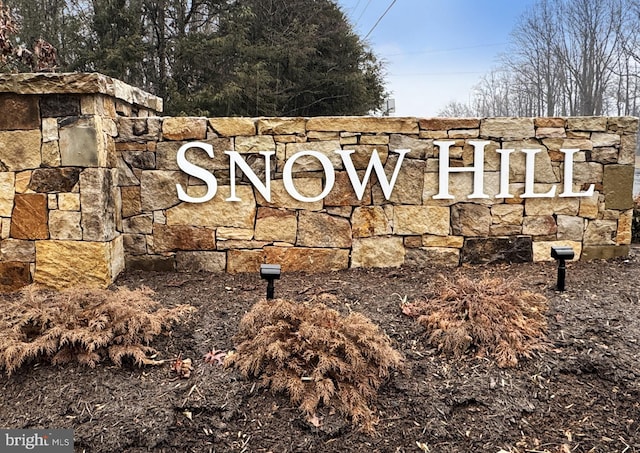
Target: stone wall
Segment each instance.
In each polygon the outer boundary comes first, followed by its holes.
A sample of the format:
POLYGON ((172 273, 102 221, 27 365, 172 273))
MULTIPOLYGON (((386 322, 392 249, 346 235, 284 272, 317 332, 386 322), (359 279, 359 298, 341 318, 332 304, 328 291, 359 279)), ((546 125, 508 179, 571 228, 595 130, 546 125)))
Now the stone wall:
POLYGON ((99 74, 0 74, 0 216, 0 290, 12 290, 34 281, 48 286, 61 287, 83 284, 104 286, 112 281, 124 267, 123 237, 120 232, 120 192, 118 186, 118 158, 114 138, 118 135, 116 119, 120 116, 143 116, 155 115, 162 110, 162 100, 140 90, 99 74))
MULTIPOLYGON (((324 271, 360 267, 505 262, 548 260, 551 245, 571 245, 580 259, 608 258, 627 255, 631 236, 634 161, 638 120, 626 117, 437 119, 352 117, 284 118, 173 118, 152 116, 161 110, 161 100, 99 74, 45 76, 31 74, 0 79, 0 109, 13 112, 0 118, 0 264, 2 288, 12 288, 31 280, 59 288, 82 283, 106 285, 124 268, 167 271, 256 272, 262 262, 280 263, 285 271, 324 271), (335 185, 325 198, 312 202, 300 202, 287 193, 282 175, 286 161, 300 151, 316 151, 326 156, 335 169, 335 185), (373 175, 359 201, 337 150, 353 150, 353 164, 361 178, 376 150, 390 178, 401 149, 408 149, 389 200, 373 175), (218 185, 216 197, 206 203, 187 203, 178 199, 176 183, 193 196, 203 195, 205 182, 180 170, 176 157, 179 147, 195 140, 212 146, 214 158, 197 149, 188 151, 188 160, 214 174, 218 185), (441 144, 449 141, 450 167, 457 168, 474 166, 474 141, 484 140, 484 191, 489 198, 472 198, 474 177, 471 172, 451 173, 448 188, 455 199, 438 199, 441 144), (267 201, 240 170, 236 168, 236 196, 242 201, 227 201, 232 185, 227 151, 237 151, 264 182, 265 159, 259 152, 270 151, 271 200, 267 201), (526 198, 525 194, 526 160, 523 149, 541 149, 535 156, 535 193, 557 188, 555 198, 526 198), (579 149, 573 157, 573 192, 585 191, 593 183, 594 195, 587 197, 562 197, 565 157, 560 149, 579 149), (501 149, 513 149, 508 170, 508 197, 497 197, 501 188, 501 149)), ((302 196, 318 196, 327 183, 327 174, 317 159, 308 156, 297 159, 292 169, 293 183, 302 196)))

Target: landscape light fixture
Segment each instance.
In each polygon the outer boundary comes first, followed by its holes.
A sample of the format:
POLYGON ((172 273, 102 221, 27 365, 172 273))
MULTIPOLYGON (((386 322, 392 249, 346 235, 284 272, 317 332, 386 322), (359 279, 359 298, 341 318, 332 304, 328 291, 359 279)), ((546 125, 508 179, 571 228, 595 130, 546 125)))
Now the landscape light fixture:
POLYGON ((274 299, 274 280, 280 278, 281 272, 281 266, 278 264, 261 264, 260 269, 260 274, 261 278, 267 280, 267 291, 266 296, 267 300, 274 299))
POLYGON ((574 252, 573 248, 566 246, 551 246, 551 257, 558 261, 557 286, 557 291, 565 291, 566 260, 570 260, 574 258, 574 252))

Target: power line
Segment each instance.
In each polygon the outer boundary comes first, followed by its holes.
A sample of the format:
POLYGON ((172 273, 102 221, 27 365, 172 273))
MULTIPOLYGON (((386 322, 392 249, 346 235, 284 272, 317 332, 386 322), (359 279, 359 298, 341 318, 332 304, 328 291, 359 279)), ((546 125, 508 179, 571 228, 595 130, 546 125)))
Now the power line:
POLYGON ((389 11, 393 6, 396 2, 398 0, 393 0, 384 12, 378 19, 373 26, 369 31, 364 38, 365 41, 389 11))
MULTIPOLYGON (((355 26, 357 26, 360 20, 364 14, 365 12, 368 8, 372 0, 368 0, 368 1, 364 8, 360 14, 355 22, 355 26)), ((359 4, 359 1, 358 2, 359 4)))

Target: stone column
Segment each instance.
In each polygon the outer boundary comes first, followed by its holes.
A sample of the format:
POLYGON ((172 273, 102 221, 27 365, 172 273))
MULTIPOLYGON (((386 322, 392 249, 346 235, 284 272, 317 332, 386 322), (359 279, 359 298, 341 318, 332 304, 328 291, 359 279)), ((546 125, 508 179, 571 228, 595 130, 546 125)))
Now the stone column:
POLYGON ((100 74, 16 74, 0 76, 0 158, 0 290, 13 290, 32 282, 59 289, 73 286, 84 285, 105 287, 112 283, 124 267, 124 254, 121 227, 120 193, 117 187, 118 170, 114 139, 117 134, 116 121, 118 116, 150 116, 162 111, 162 99, 100 74))

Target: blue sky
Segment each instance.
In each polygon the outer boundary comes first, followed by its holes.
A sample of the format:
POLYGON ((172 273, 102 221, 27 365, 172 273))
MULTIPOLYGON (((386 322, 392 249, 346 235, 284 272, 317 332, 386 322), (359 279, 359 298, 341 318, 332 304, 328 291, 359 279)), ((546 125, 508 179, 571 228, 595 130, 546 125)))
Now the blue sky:
MULTIPOLYGON (((483 75, 497 65, 499 55, 508 50, 509 35, 516 26, 520 16, 533 6, 536 0, 397 0, 373 30, 367 40, 378 57, 386 61, 387 87, 395 101, 396 109, 394 116, 434 116, 451 100, 467 102, 472 89, 483 75)), ((362 38, 368 34, 393 0, 337 0, 362 38)))

